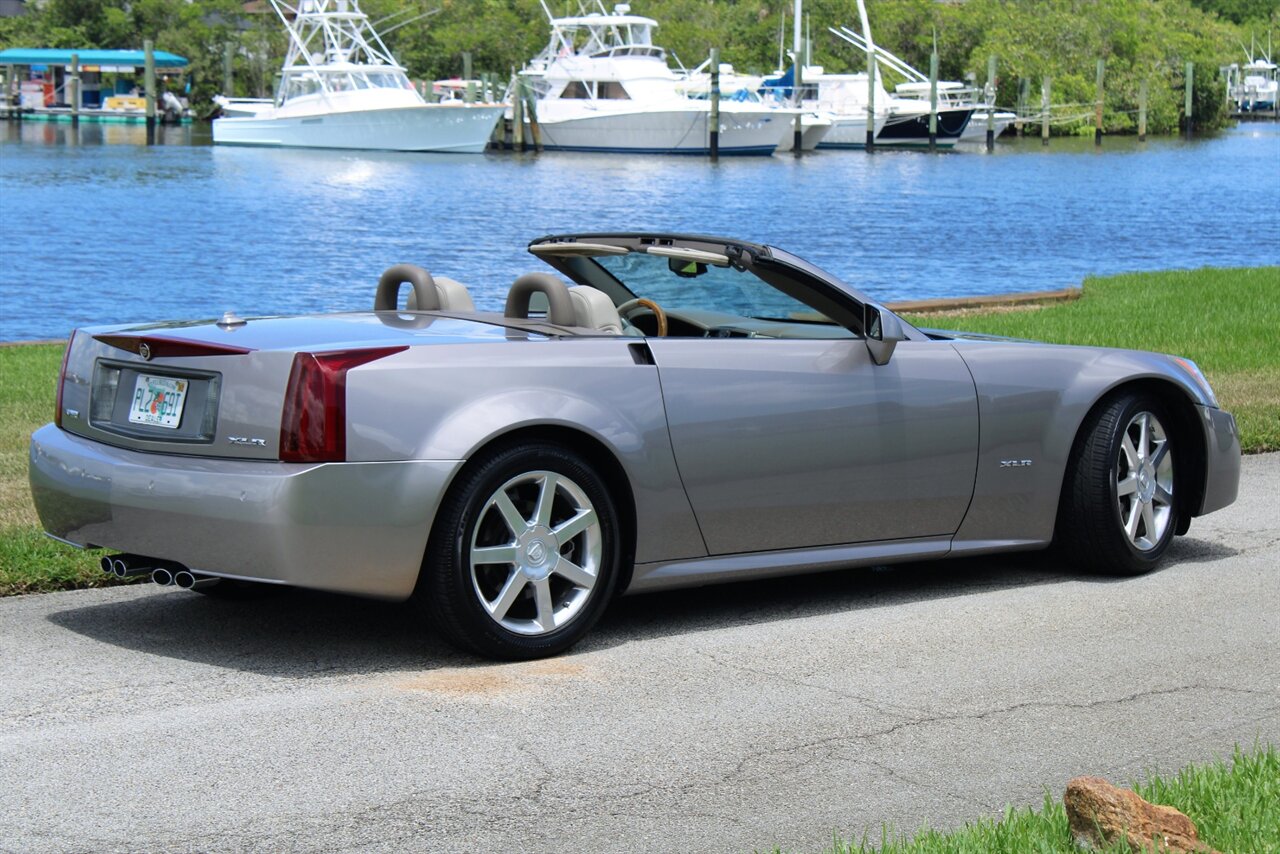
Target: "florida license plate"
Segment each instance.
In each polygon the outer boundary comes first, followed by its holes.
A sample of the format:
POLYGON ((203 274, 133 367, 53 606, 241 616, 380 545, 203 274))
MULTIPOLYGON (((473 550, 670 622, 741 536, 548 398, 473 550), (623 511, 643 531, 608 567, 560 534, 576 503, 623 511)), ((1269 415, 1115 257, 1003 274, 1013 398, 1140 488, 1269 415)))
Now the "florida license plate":
POLYGON ((189 381, 184 379, 146 375, 138 375, 134 395, 128 418, 131 423, 174 429, 179 427, 186 396, 189 386, 189 381))

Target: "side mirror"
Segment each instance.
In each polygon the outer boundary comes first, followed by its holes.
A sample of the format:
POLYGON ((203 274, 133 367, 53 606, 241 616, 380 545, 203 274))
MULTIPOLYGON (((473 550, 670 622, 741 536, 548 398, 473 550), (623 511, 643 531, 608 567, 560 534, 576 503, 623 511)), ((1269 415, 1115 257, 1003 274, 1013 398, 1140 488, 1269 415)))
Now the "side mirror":
POLYGON ((899 341, 905 340, 906 336, 900 321, 895 315, 868 304, 864 306, 864 321, 863 326, 865 342, 873 361, 878 365, 884 365, 888 363, 899 341))

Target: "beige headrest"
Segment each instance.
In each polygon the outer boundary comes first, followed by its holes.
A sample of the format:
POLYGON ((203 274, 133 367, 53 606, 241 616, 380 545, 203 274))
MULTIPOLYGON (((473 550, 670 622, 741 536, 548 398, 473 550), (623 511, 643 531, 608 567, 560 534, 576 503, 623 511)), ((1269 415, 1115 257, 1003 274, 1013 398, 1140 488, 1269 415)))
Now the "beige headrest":
POLYGON ((622 334, 622 322, 616 307, 607 295, 592 287, 580 285, 568 289, 573 305, 576 326, 594 329, 610 334, 618 335, 622 334))
MULTIPOLYGON (((441 276, 432 276, 439 304, 439 310, 443 311, 464 312, 475 312, 475 306, 466 287, 455 280, 441 276)), ((406 305, 406 310, 412 311, 417 310, 417 302, 416 293, 410 292, 406 305)))

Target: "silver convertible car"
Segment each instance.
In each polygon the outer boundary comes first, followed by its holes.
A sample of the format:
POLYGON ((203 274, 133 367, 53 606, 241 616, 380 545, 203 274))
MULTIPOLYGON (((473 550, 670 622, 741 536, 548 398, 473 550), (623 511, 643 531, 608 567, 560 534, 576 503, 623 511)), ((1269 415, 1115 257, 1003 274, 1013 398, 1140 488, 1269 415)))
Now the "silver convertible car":
POLYGON ((408 264, 384 273, 369 312, 84 328, 71 335, 57 391, 56 420, 31 437, 29 478, 46 532, 72 545, 119 550, 103 567, 212 595, 237 596, 284 584, 419 603, 429 623, 455 643, 486 656, 516 659, 556 654, 584 636, 618 594, 819 570, 1060 546, 1080 568, 1122 575, 1148 571, 1196 516, 1224 507, 1237 497, 1240 452, 1236 426, 1192 361, 1148 352, 1053 345, 917 329, 841 280, 778 248, 728 239, 642 233, 553 235, 533 241, 527 250, 554 269, 517 278, 501 313, 477 311, 464 285, 408 264))

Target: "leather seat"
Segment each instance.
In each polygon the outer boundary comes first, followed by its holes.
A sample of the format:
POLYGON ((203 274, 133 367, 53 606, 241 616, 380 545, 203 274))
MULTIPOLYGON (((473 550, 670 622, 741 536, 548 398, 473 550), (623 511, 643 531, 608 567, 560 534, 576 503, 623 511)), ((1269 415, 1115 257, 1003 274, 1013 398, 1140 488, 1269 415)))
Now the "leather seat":
POLYGON ((588 286, 580 285, 568 289, 573 305, 576 326, 593 329, 612 335, 621 335, 623 331, 621 318, 611 299, 600 290, 588 286))

